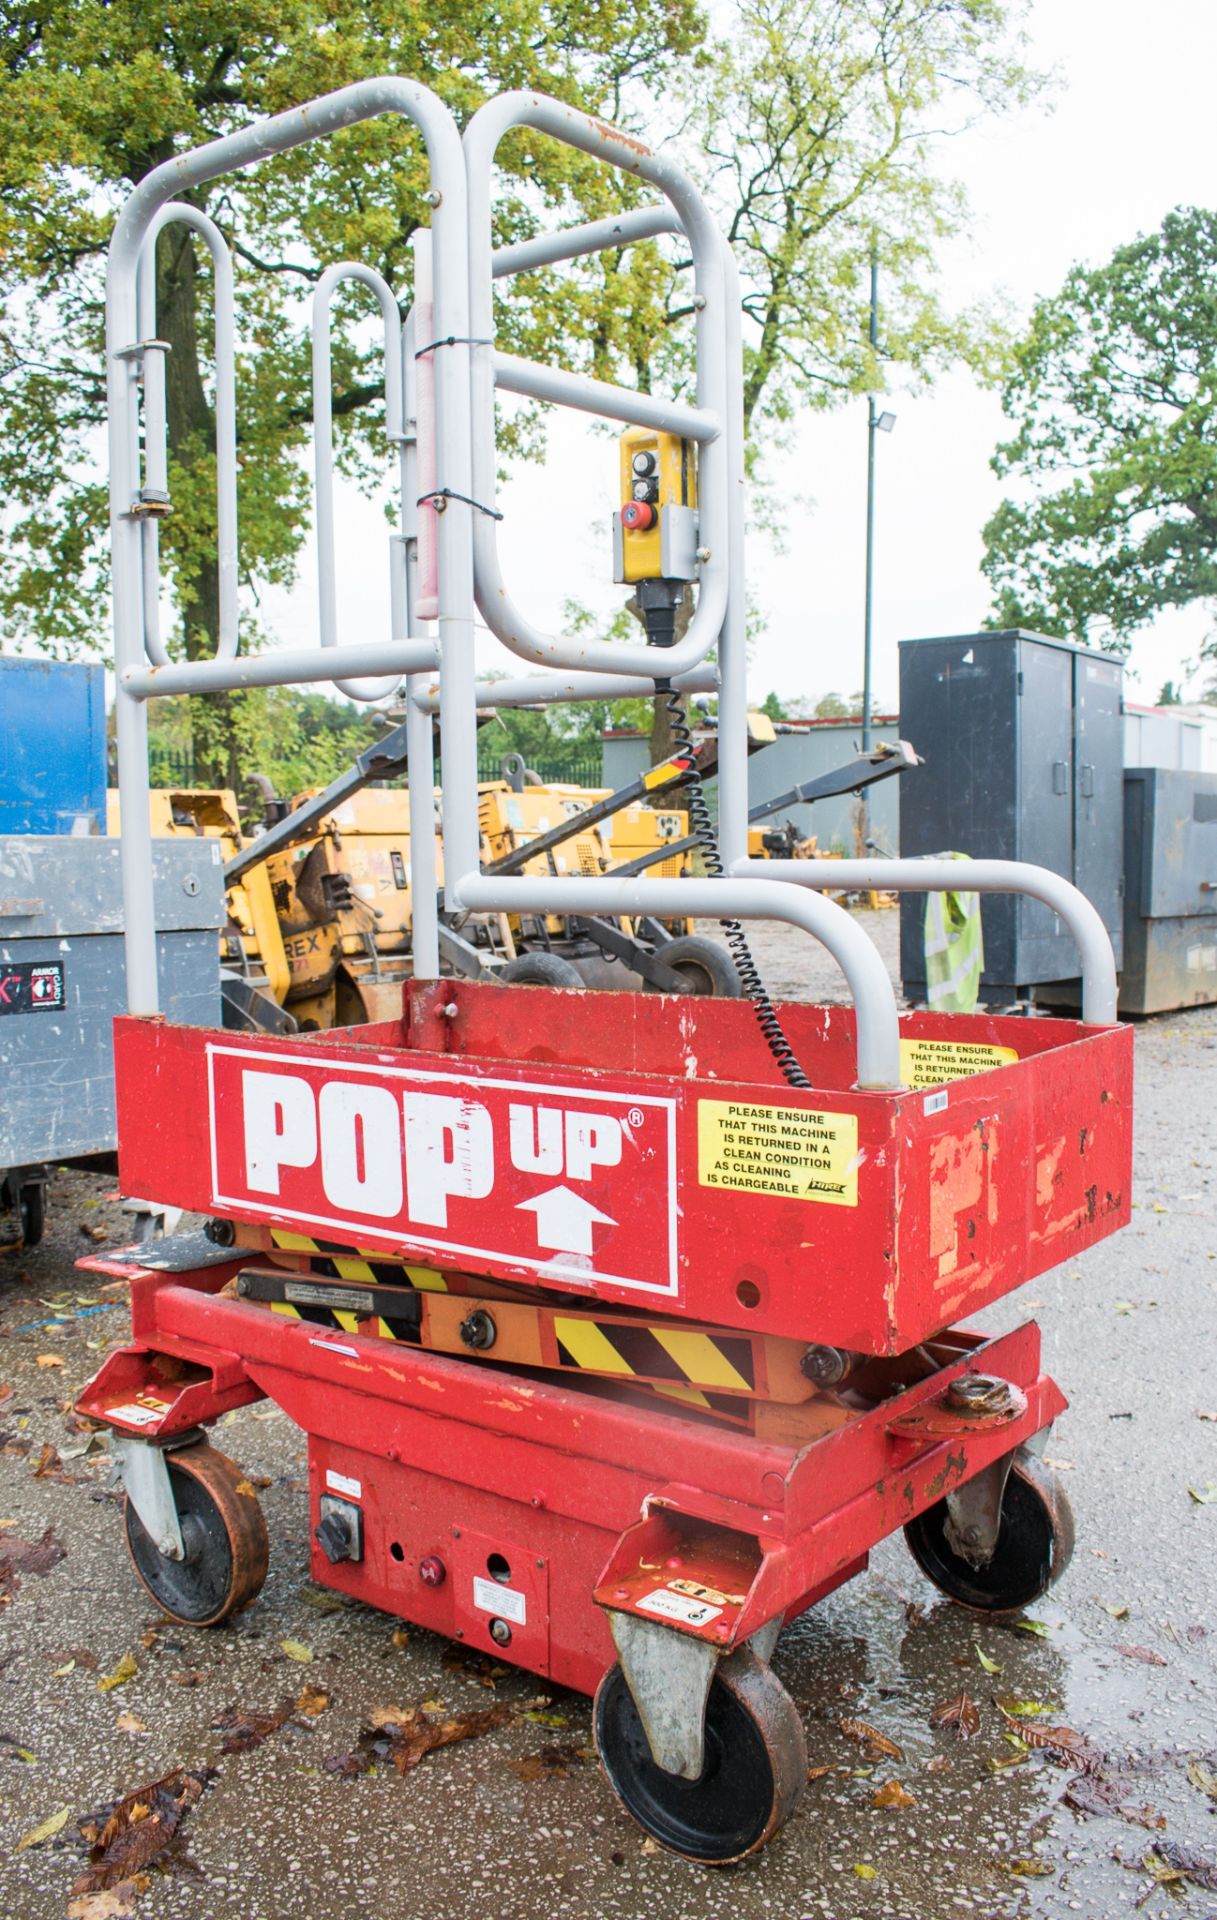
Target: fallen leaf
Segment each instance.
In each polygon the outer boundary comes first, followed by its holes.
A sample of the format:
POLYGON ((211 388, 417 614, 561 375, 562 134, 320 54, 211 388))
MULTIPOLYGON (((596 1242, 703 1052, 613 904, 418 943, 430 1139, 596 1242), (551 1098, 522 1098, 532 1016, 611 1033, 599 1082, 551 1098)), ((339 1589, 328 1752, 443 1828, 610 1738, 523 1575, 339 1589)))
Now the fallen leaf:
POLYGON ((226 1733, 221 1750, 228 1755, 248 1752, 259 1746, 269 1735, 282 1727, 293 1715, 293 1702, 289 1699, 281 1702, 277 1708, 268 1713, 241 1711, 235 1705, 227 1707, 212 1724, 214 1730, 226 1733))
POLYGON ((66 1911, 68 1920, 120 1920, 134 1912, 134 1903, 146 1886, 148 1877, 140 1873, 109 1888, 83 1895, 69 1902, 66 1911))
MULTIPOLYGON (((8 1383, 0 1383, 0 1404, 2 1404, 12 1396, 14 1389, 12 1385, 8 1383)), ((1200 1415, 1201 1418, 1208 1417, 1217 1417, 1200 1415)))
POLYGON ((299 1597, 303 1603, 324 1614, 332 1613, 343 1610, 347 1604, 345 1599, 328 1590, 307 1584, 300 1589, 299 1597))
POLYGON ((1049 1637, 1049 1629, 1043 1622, 1027 1618, 1014 1622, 1015 1629, 1040 1637, 1049 1637))
POLYGON ((1008 1716, 1012 1715, 1021 1718, 1046 1716, 1057 1710, 1042 1703, 1028 1699, 1022 1699, 1012 1696, 1003 1696, 998 1699, 997 1703, 1008 1716))
POLYGON ((48 1353, 36 1356, 36 1365, 42 1369, 62 1368, 65 1364, 62 1356, 56 1353, 48 1353))
POLYGON ((1213 1800, 1217 1802, 1217 1775, 1201 1762, 1193 1761, 1187 1766, 1187 1776, 1190 1782, 1213 1800))
POLYGON ((338 1778, 347 1779, 353 1778, 368 1771, 368 1763, 353 1751, 345 1754, 332 1755, 323 1760, 322 1765, 325 1770, 338 1778))
POLYGON ((879 1788, 872 1796, 871 1805, 877 1808, 906 1808, 916 1805, 915 1799, 902 1785, 898 1780, 892 1779, 879 1788))
POLYGON ((953 1762, 946 1754, 939 1754, 930 1758, 926 1764, 926 1770, 931 1773, 938 1774, 945 1773, 953 1770, 953 1762))
POLYGON ((295 1703, 295 1711, 303 1714, 307 1717, 314 1718, 318 1716, 328 1708, 330 1701, 329 1694, 309 1683, 298 1696, 295 1703))
POLYGON ((141 1786, 120 1799, 106 1815, 80 1821, 81 1831, 90 1844, 90 1860, 71 1890, 75 1897, 115 1888, 142 1872, 173 1840, 190 1809, 215 1777, 210 1770, 197 1773, 178 1767, 159 1780, 141 1786))
POLYGON ((953 1728, 961 1738, 971 1738, 980 1728, 980 1712, 976 1703, 965 1691, 941 1704, 931 1715, 931 1725, 953 1728))
POLYGON ((112 1673, 99 1679, 96 1684, 98 1691, 105 1692, 124 1685, 137 1675, 139 1669, 134 1654, 126 1652, 112 1673))
POLYGON ((64 1471, 64 1462, 59 1452, 50 1441, 43 1443, 36 1466, 33 1471, 33 1477, 40 1479, 52 1479, 68 1484, 76 1484, 73 1478, 64 1471))
MULTIPOLYGON (((1217 1412, 1211 1411, 1198 1411, 1197 1418, 1202 1421, 1209 1422, 1217 1422, 1217 1412)), ((11 1392, 11 1388, 7 1391, 11 1392)))
POLYGON ((1205 1483, 1203 1490, 1189 1484, 1188 1491, 1191 1498, 1195 1503, 1204 1505, 1217 1502, 1217 1484, 1208 1479, 1205 1483))
POLYGON ((281 1651, 291 1660, 301 1664, 310 1664, 314 1658, 313 1650, 306 1644, 294 1639, 282 1639, 279 1643, 281 1651))
POLYGON ((1116 1647, 1116 1651, 1125 1657, 1135 1660, 1147 1665, 1158 1666, 1164 1666, 1168 1664, 1165 1658, 1157 1652, 1147 1648, 1130 1644, 1122 1644, 1116 1647))
POLYGON ((62 1830, 66 1824, 69 1816, 69 1808, 65 1806, 54 1813, 37 1826, 23 1835, 16 1844, 15 1851, 19 1852, 41 1844, 62 1830))
POLYGON ((66 1549, 56 1538, 53 1527, 48 1527, 38 1542, 28 1542, 10 1534, 0 1535, 0 1586, 7 1580, 15 1587, 15 1574, 31 1574, 43 1578, 66 1557, 66 1549))
POLYGON ((1050 1877, 1055 1871, 1054 1865, 1035 1857, 1025 1857, 1011 1860, 1008 1864, 1008 1871, 1017 1876, 1032 1877, 1050 1877))
POLYGON ((978 1663, 985 1672, 991 1675, 1001 1674, 1002 1669, 1001 1664, 993 1660, 977 1645, 975 1650, 978 1663))
POLYGON ((99 1243, 106 1241, 109 1237, 108 1229, 103 1225, 94 1226, 82 1221, 79 1225, 80 1233, 92 1241, 99 1243))
POLYGON ((125 1711, 118 1715, 116 1722, 116 1730, 131 1734, 138 1734, 147 1731, 146 1724, 131 1712, 125 1711))
POLYGON ((1083 1772, 1101 1770, 1104 1756, 1081 1735, 1066 1726, 1042 1727, 1026 1721, 1017 1721, 998 1705, 998 1709, 1023 1744, 1034 1749, 1054 1752, 1068 1758, 1083 1772))
POLYGON ((869 1881, 877 1877, 877 1869, 867 1863, 854 1863, 853 1871, 860 1880, 869 1881))
POLYGON ((1043 1455, 1043 1464, 1057 1471, 1075 1471, 1075 1463, 1069 1460, 1043 1455))
POLYGON ((75 1660, 71 1659, 65 1663, 53 1669, 53 1677, 63 1677, 69 1674, 75 1670, 76 1664, 75 1660))
POLYGON ((1122 1300, 1114 1302, 1115 1311, 1122 1316, 1127 1316, 1133 1314, 1136 1310, 1135 1303, 1122 1300))
POLYGON ((589 1749, 574 1742, 546 1745, 536 1753, 507 1763, 512 1772, 525 1782, 566 1774, 594 1753, 594 1749, 589 1749))
POLYGON ((243 1478, 237 1482, 234 1490, 236 1494, 247 1497, 256 1498, 256 1491, 248 1478, 243 1478))
POLYGON ((837 1771, 837 1767, 832 1764, 824 1764, 809 1768, 806 1775, 806 1781, 811 1782, 817 1780, 837 1771))
POLYGON ((868 1723, 855 1719, 846 1719, 839 1722, 840 1731, 848 1737, 868 1747, 872 1757, 888 1757, 902 1761, 904 1757, 901 1748, 868 1723))
POLYGON ((1114 1619, 1121 1620, 1129 1617, 1129 1609, 1127 1605, 1120 1603, 1101 1603, 1102 1609, 1114 1619))
POLYGON ((369 1725, 360 1736, 360 1746, 377 1756, 391 1759, 398 1772, 403 1774, 419 1764, 429 1752, 488 1732, 511 1723, 518 1717, 518 1709, 503 1705, 461 1714, 441 1715, 426 1708, 382 1709, 373 1711, 369 1725))
POLYGON ((643 1840, 640 1851, 645 1855, 652 1855, 657 1854, 660 1850, 659 1844, 653 1839, 649 1837, 643 1840))
POLYGON ((1062 1797, 1063 1803, 1084 1817, 1116 1815, 1134 1824, 1153 1830, 1165 1827, 1166 1819, 1149 1806, 1128 1804, 1129 1783, 1112 1774, 1098 1773, 1079 1773, 1070 1781, 1062 1797))
POLYGON ((185 1688, 193 1688, 203 1683, 207 1677, 207 1670, 178 1670, 170 1673, 170 1681, 177 1686, 185 1688))
POLYGON ((1144 1863, 1148 1866, 1151 1855, 1156 1855, 1163 1864, 1163 1875, 1155 1874, 1155 1878, 1185 1878, 1205 1890, 1217 1892, 1217 1867, 1212 1862, 1172 1841, 1162 1840, 1156 1843, 1144 1863))

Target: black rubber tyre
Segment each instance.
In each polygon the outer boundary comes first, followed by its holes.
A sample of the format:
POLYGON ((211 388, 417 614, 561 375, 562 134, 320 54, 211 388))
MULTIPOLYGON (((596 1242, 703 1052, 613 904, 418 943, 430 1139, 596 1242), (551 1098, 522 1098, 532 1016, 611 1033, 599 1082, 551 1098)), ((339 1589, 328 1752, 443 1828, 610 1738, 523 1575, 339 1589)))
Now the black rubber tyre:
POLYGON ((923 1573, 945 1595, 957 1604, 992 1616, 1019 1612, 1044 1594, 1067 1567, 1074 1547, 1074 1522, 1069 1502, 1058 1476, 1034 1456, 1020 1449, 1014 1458, 1003 1496, 1000 1529, 994 1556, 986 1567, 976 1569, 954 1552, 945 1536, 948 1508, 944 1499, 904 1528, 907 1545, 923 1573))
POLYGON ((584 989, 584 981, 573 964, 560 956, 543 950, 519 955, 500 970, 498 978, 508 984, 550 987, 584 989))
POLYGON ((19 1194, 19 1207, 23 1241, 26 1247, 36 1246, 42 1239, 45 1227, 46 1199, 46 1188, 41 1182, 31 1182, 21 1186, 19 1194))
POLYGON ((181 1562, 162 1556, 128 1500, 124 1501, 127 1546, 138 1579, 162 1611, 182 1625, 215 1626, 243 1609, 254 1599, 265 1581, 270 1547, 265 1522, 256 1494, 235 1463, 205 1443, 166 1456, 186 1554, 181 1562))
POLYGON ((621 1805, 648 1834, 669 1851, 708 1866, 726 1866, 759 1849, 771 1839, 796 1807, 806 1781, 807 1753, 801 1721, 791 1699, 767 1667, 746 1650, 722 1661, 710 1689, 705 1722, 705 1764, 701 1778, 691 1782, 666 1772, 655 1763, 639 1715, 620 1665, 610 1669, 597 1691, 594 1708, 595 1740, 603 1769, 621 1805))
MULTIPOLYGON (((679 976, 696 995, 708 997, 742 998, 742 985, 730 953, 716 942, 704 936, 680 936, 659 948, 654 957, 660 967, 679 976)), ((647 981, 647 991, 660 992, 665 989, 647 981)))

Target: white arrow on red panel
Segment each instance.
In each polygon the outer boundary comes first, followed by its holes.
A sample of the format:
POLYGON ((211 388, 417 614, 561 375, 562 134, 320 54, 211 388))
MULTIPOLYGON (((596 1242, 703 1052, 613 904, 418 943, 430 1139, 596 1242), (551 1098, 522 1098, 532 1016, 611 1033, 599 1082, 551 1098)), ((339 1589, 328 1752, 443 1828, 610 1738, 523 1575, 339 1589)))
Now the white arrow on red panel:
POLYGON ((590 1256, 593 1251, 593 1227, 595 1223, 615 1225, 616 1221, 566 1186, 559 1186, 526 1202, 518 1203, 518 1210, 532 1210, 536 1216, 538 1246, 590 1256))

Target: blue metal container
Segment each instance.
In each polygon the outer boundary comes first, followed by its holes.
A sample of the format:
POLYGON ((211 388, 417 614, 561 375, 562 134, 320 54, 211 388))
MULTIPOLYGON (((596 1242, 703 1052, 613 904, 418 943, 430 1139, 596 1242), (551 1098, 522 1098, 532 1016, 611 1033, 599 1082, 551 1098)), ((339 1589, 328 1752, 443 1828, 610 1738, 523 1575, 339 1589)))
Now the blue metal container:
POLYGON ((54 835, 86 832, 104 834, 106 826, 106 733, 103 667, 99 665, 70 664, 39 658, 0 657, 0 833, 54 835))

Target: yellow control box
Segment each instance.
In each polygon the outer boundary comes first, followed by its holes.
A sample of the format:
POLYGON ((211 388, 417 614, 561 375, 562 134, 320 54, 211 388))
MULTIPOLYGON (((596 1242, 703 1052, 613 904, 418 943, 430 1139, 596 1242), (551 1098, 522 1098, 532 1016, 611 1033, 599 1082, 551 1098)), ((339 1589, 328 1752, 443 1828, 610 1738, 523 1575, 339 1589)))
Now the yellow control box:
POLYGON ((629 583, 658 578, 664 575, 662 517, 665 507, 696 507, 696 455, 692 443, 676 435, 635 426, 622 433, 619 444, 620 471, 622 580, 629 583))

